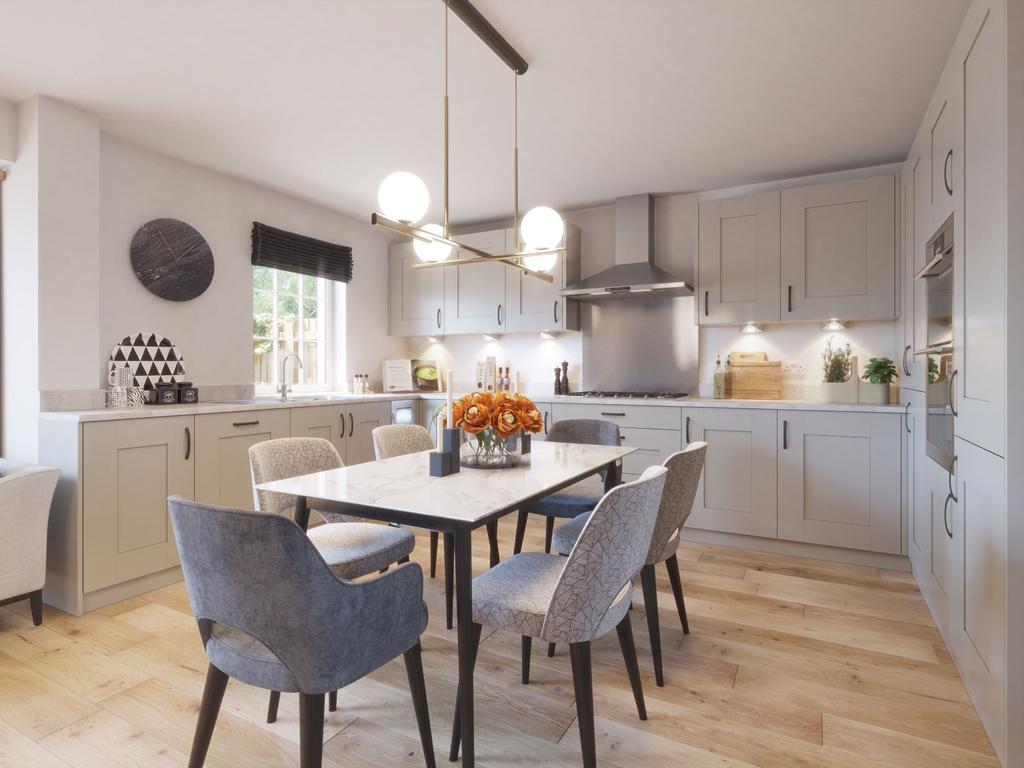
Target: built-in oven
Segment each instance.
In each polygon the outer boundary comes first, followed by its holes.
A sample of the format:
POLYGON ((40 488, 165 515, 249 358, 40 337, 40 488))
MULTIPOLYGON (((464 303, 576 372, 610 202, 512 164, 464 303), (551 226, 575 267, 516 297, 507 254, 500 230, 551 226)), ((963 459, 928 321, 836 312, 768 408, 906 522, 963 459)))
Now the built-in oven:
POLYGON ((928 242, 926 248, 928 262, 915 277, 925 282, 925 300, 927 319, 927 346, 915 351, 915 355, 927 357, 926 380, 926 416, 925 425, 927 454, 948 471, 952 471, 954 460, 954 387, 956 372, 953 356, 953 336, 954 224, 952 214, 928 242))

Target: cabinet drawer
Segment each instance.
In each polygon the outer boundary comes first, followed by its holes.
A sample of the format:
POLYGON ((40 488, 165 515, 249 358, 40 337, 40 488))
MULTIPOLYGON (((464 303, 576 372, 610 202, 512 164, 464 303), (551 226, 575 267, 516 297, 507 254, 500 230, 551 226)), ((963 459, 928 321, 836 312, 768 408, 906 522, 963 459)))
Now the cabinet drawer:
POLYGON ((553 406, 554 421, 573 419, 594 419, 611 421, 624 428, 655 429, 681 429, 680 407, 667 406, 604 405, 588 403, 558 403, 553 406))
POLYGON ((637 448, 635 452, 624 457, 622 461, 622 473, 625 480, 633 480, 650 466, 659 465, 671 455, 681 449, 681 434, 679 430, 663 429, 649 429, 621 428, 622 445, 637 448))

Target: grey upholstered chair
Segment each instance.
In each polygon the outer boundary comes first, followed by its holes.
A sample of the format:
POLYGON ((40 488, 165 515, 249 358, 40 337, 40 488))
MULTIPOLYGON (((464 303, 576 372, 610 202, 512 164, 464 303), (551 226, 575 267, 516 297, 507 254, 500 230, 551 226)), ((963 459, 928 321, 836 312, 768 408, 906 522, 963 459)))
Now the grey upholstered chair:
MULTIPOLYGON (((351 580, 386 569, 392 564, 406 562, 415 545, 415 535, 401 528, 369 523, 347 515, 325 514, 328 524, 312 527, 306 534, 337 577, 351 580)), ((251 446, 249 452, 254 489, 256 511, 294 517, 296 498, 292 496, 257 490, 255 485, 341 467, 343 463, 331 442, 322 438, 298 437, 265 441, 251 446)), ((276 720, 280 693, 272 690, 266 722, 271 723, 276 720)), ((336 692, 332 692, 329 705, 332 712, 336 709, 336 692)))
MULTIPOLYGON (((473 580, 473 624, 471 657, 475 658, 483 624, 519 633, 522 637, 523 679, 528 681, 530 652, 533 636, 548 642, 569 642, 584 768, 596 767, 590 643, 616 627, 640 719, 647 719, 629 615, 633 579, 644 564, 654 530, 668 470, 657 466, 648 468, 639 479, 612 489, 600 499, 567 560, 547 553, 518 553, 473 580)), ((456 760, 461 736, 458 714, 453 732, 451 760, 456 760)))
POLYGON ((54 468, 20 464, 0 459, 0 606, 29 599, 33 622, 37 627, 42 621, 42 594, 46 573, 47 533, 51 504, 60 471, 54 468))
MULTIPOLYGON (((645 607, 657 685, 664 686, 660 637, 655 568, 658 563, 665 562, 683 632, 690 634, 676 552, 678 548, 680 531, 691 512, 704 465, 707 442, 693 442, 685 449, 669 456, 662 465, 667 469, 666 483, 654 532, 641 576, 645 607)), ((589 515, 581 515, 558 528, 554 533, 554 546, 559 553, 567 555, 571 553, 587 523, 589 515)))
MULTIPOLYGON (((521 551, 529 513, 546 516, 545 541, 545 552, 550 552, 555 518, 574 518, 593 509, 604 494, 604 472, 599 476, 594 476, 542 498, 519 510, 514 548, 514 554, 521 551)), ((588 419, 561 420, 553 424, 545 440, 552 442, 618 446, 620 442, 619 426, 611 421, 588 419)))
POLYGON ((300 693, 300 768, 321 768, 325 695, 365 676, 400 655, 404 655, 426 765, 435 766, 419 640, 428 620, 422 593, 422 572, 418 564, 407 564, 358 583, 337 578, 298 525, 284 517, 217 507, 170 496, 168 502, 186 586, 204 647, 210 661, 188 768, 202 768, 229 677, 257 687, 300 693))

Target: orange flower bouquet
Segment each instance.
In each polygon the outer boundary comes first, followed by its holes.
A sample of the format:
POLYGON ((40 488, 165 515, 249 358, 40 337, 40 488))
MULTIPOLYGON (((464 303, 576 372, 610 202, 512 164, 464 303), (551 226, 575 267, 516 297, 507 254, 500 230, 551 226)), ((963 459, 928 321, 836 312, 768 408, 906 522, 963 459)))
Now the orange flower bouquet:
POLYGON ((479 392, 466 395, 453 404, 454 427, 461 427, 470 438, 474 453, 462 459, 463 466, 486 468, 501 468, 515 466, 519 463, 520 454, 528 451, 528 435, 543 430, 543 419, 536 405, 522 394, 503 392, 479 392))

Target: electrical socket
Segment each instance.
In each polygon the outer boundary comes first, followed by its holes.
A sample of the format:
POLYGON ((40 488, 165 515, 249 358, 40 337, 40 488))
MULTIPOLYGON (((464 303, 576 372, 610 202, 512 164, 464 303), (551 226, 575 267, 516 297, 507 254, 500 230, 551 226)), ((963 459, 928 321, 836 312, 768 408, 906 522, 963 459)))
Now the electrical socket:
POLYGON ((795 377, 802 377, 806 375, 806 366, 803 362, 785 361, 782 364, 782 373, 785 375, 795 377))

